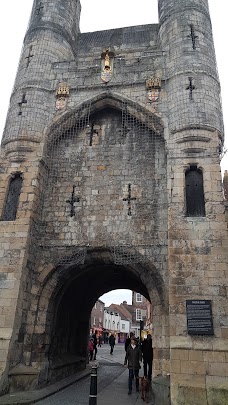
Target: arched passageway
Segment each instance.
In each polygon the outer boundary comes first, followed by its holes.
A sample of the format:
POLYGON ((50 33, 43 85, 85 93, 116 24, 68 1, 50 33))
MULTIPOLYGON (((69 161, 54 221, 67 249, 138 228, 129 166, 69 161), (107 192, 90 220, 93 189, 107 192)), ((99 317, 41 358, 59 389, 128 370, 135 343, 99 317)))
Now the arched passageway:
MULTIPOLYGON (((154 315, 154 325, 159 320, 167 316, 167 307, 165 287, 162 277, 158 273, 155 267, 148 263, 144 263, 117 265, 113 262, 112 257, 109 251, 91 249, 83 265, 59 266, 55 267, 46 278, 40 291, 36 323, 36 331, 40 331, 41 323, 43 327, 42 333, 35 333, 33 337, 33 348, 43 348, 38 353, 32 349, 32 361, 34 365, 38 361, 40 368, 45 367, 45 373, 40 373, 40 384, 44 383, 44 380, 52 382, 72 373, 77 369, 85 367, 87 356, 87 349, 90 313, 95 302, 103 293, 120 288, 130 289, 139 292, 152 302, 154 315), (49 296, 46 305, 42 304, 44 296, 49 296)), ((167 357, 167 352, 161 351, 168 348, 159 347, 160 353, 160 358, 167 357)))

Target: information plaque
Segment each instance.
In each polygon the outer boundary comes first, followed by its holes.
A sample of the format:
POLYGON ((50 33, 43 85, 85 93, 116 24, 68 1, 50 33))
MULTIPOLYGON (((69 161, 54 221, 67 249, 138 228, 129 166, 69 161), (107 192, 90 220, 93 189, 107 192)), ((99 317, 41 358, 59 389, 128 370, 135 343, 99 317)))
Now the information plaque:
POLYGON ((189 335, 213 335, 214 333, 213 327, 212 310, 211 300, 187 300, 186 303, 187 325, 187 330, 189 335))

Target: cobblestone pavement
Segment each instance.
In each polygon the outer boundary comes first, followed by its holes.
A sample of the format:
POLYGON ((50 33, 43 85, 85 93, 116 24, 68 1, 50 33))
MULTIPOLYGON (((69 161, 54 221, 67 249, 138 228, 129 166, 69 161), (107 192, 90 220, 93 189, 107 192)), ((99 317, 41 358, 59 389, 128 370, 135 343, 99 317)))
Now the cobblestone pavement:
MULTIPOLYGON (((119 376, 125 371, 125 368, 123 367, 124 357, 125 356, 124 347, 120 345, 116 345, 113 355, 111 357, 109 350, 110 350, 108 345, 104 345, 100 348, 98 348, 97 361, 99 363, 98 374, 98 395, 106 388, 119 376)), ((89 401, 90 383, 90 377, 86 377, 86 378, 55 394, 45 399, 39 401, 36 405, 88 405, 89 401)))

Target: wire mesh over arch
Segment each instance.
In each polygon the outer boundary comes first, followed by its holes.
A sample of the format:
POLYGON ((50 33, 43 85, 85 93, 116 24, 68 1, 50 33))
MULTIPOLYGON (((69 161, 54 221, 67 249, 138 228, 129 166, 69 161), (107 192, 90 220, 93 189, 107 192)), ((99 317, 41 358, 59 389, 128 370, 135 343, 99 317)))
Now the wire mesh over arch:
POLYGON ((62 261, 84 263, 87 247, 104 246, 109 247, 116 264, 146 261, 151 250, 147 247, 165 243, 165 228, 163 214, 166 204, 166 178, 165 174, 166 160, 165 144, 163 136, 163 128, 160 117, 133 99, 109 92, 98 94, 92 99, 83 102, 71 113, 64 113, 59 121, 54 122, 48 134, 44 157, 45 165, 42 201, 40 205, 39 224, 40 243, 46 250, 47 246, 61 246, 62 261), (75 251, 71 257, 63 252, 69 249, 75 251))

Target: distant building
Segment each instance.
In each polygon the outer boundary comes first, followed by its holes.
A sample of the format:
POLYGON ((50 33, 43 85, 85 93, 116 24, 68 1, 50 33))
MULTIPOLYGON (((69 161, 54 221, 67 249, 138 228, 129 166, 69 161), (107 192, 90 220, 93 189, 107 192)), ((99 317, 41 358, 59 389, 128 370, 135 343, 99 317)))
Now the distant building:
POLYGON ((120 329, 120 323, 121 319, 119 313, 115 312, 109 307, 104 309, 104 333, 103 331, 104 337, 104 342, 107 343, 108 343, 108 338, 111 333, 113 333, 114 334, 116 339, 116 343, 118 343, 118 336, 120 329))
POLYGON ((152 305, 148 300, 147 302, 147 306, 146 319, 144 323, 144 329, 145 333, 149 333, 152 334, 153 327, 152 320, 152 305))
POLYGON ((107 311, 111 313, 115 313, 118 318, 118 330, 115 332, 118 343, 124 343, 126 339, 130 332, 130 327, 132 322, 132 318, 130 313, 124 308, 117 304, 111 304, 107 309, 107 311))
POLYGON ((90 332, 91 334, 95 332, 96 329, 98 332, 98 336, 103 336, 103 328, 104 312, 104 308, 105 304, 100 300, 97 300, 91 312, 90 328, 90 332))
POLYGON ((152 310, 150 302, 141 294, 136 292, 132 291, 132 305, 127 304, 126 300, 120 305, 125 308, 131 315, 132 321, 130 329, 135 335, 136 337, 140 337, 140 321, 144 321, 144 335, 148 332, 152 333, 152 310))

